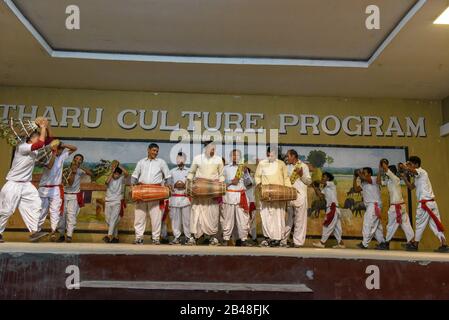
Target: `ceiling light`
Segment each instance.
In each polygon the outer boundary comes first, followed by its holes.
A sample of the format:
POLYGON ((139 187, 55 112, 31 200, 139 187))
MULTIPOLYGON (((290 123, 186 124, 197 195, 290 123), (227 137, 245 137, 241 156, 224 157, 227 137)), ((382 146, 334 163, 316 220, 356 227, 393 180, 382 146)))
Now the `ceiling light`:
POLYGON ((434 24, 448 24, 449 26, 449 6, 434 22, 434 24))

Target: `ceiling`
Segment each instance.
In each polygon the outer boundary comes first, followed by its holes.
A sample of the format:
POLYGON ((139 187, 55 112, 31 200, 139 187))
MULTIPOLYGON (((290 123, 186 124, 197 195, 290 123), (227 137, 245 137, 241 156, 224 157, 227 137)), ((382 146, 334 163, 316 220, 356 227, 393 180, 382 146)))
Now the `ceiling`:
POLYGON ((372 0, 278 0, 128 0, 42 0, 38 1, 14 0, 2 0, 0 6, 0 85, 179 92, 324 96, 389 97, 424 99, 441 99, 449 95, 449 25, 432 25, 433 20, 449 5, 449 0, 372 0), (81 11, 81 30, 67 30, 65 26, 65 6, 76 3, 81 11), (381 14, 381 30, 367 30, 365 26, 365 8, 370 4, 378 4, 381 14), (20 21, 21 16, 31 23, 28 27, 20 21), (10 8, 11 3, 18 9, 15 13, 10 8))

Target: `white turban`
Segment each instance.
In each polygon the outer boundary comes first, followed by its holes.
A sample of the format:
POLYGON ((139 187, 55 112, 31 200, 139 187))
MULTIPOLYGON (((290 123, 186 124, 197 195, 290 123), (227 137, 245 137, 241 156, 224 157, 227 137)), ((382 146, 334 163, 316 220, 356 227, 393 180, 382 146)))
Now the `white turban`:
POLYGON ((182 152, 181 153, 177 155, 176 160, 177 165, 181 164, 179 163, 184 163, 185 165, 186 159, 186 154, 182 152))

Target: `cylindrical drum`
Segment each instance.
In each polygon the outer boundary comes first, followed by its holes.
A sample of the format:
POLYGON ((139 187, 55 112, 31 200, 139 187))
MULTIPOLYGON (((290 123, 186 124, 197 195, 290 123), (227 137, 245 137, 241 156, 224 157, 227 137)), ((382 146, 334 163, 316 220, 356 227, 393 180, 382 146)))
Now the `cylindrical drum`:
POLYGON ((279 185, 271 184, 263 185, 259 186, 259 190, 260 200, 265 202, 284 201, 291 201, 296 200, 297 196, 297 192, 295 188, 279 185))
POLYGON ((157 185, 137 185, 132 187, 132 191, 131 192, 133 201, 141 201, 146 202, 160 200, 168 199, 170 196, 170 191, 169 187, 165 186, 157 185))
POLYGON ((223 196, 226 192, 226 186, 224 182, 222 182, 199 178, 197 178, 192 181, 187 181, 186 188, 186 193, 189 197, 196 198, 214 198, 223 196))

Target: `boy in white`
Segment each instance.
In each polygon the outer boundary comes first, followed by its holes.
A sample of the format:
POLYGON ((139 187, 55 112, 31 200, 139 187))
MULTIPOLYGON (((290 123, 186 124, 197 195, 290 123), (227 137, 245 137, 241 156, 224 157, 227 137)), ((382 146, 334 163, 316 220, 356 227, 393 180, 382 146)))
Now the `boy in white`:
POLYGON ((111 173, 106 181, 107 188, 105 200, 105 219, 108 226, 108 235, 103 238, 104 243, 119 243, 118 234, 118 225, 122 216, 123 216, 125 207, 124 196, 125 180, 129 175, 128 171, 116 161, 114 161, 111 167, 111 173))
MULTIPOLYGON (((210 236, 209 245, 220 245, 217 236, 219 225, 219 204, 217 199, 199 198, 197 199, 193 199, 192 204, 190 225, 193 236, 198 239, 205 234, 206 235, 210 236)), ((186 179, 192 181, 196 178, 200 178, 223 182, 224 178, 223 171, 224 167, 222 158, 216 155, 215 156, 216 146, 212 141, 207 141, 205 145, 203 153, 194 157, 190 171, 186 179)))
POLYGON ((223 235, 224 245, 229 245, 235 226, 241 246, 247 246, 247 241, 249 229, 249 204, 246 195, 246 188, 244 182, 244 176, 246 169, 244 165, 239 163, 241 155, 241 151, 236 149, 231 151, 231 163, 224 167, 224 176, 227 189, 223 201, 223 235), (239 171, 239 177, 236 176, 239 171))
POLYGON ((418 201, 418 205, 416 211, 416 224, 415 243, 407 245, 406 249, 410 251, 417 251, 420 240, 427 225, 431 226, 430 228, 440 241, 440 247, 434 251, 439 252, 448 253, 449 251, 444 233, 444 227, 442 224, 437 204, 435 201, 435 197, 430 180, 426 171, 421 168, 421 159, 416 156, 411 156, 407 164, 400 169, 404 169, 414 175, 414 183, 410 182, 404 172, 402 176, 407 186, 411 190, 416 189, 416 196, 418 201))
POLYGON ((290 236, 292 229, 294 225, 293 242, 295 247, 298 248, 304 246, 307 230, 307 210, 308 206, 307 191, 308 187, 312 182, 311 176, 309 170, 309 168, 306 164, 299 160, 299 156, 296 150, 291 149, 287 151, 288 171, 289 177, 292 185, 297 191, 297 199, 289 203, 287 207, 287 214, 285 227, 283 237, 281 244, 282 247, 287 247, 287 242, 290 236))
POLYGON ((326 216, 325 220, 323 224, 323 229, 321 241, 317 243, 313 243, 313 246, 320 248, 325 248, 325 244, 331 234, 335 234, 334 235, 337 241, 337 245, 332 248, 345 248, 342 239, 342 231, 340 211, 338 207, 337 191, 336 186, 334 182, 334 176, 328 172, 323 172, 322 177, 321 184, 325 186, 321 191, 316 184, 312 185, 317 196, 322 199, 325 199, 326 203, 326 216))
POLYGON ((180 245, 180 238, 183 232, 186 239, 186 244, 190 245, 194 245, 194 239, 191 234, 190 229, 190 209, 191 204, 189 199, 186 194, 186 181, 189 170, 189 168, 185 167, 186 157, 185 153, 179 152, 176 159, 177 163, 177 167, 172 169, 170 172, 170 177, 169 182, 172 192, 169 202, 170 210, 170 217, 174 238, 170 244, 175 245, 180 245))
POLYGON ((362 192, 363 199, 366 209, 364 217, 362 233, 364 239, 356 246, 362 249, 367 249, 370 241, 375 237, 379 244, 384 242, 383 228, 381 222, 381 205, 382 207, 379 182, 377 182, 378 178, 373 176, 373 170, 367 166, 361 170, 358 170, 354 173, 353 186, 355 192, 362 192), (358 185, 357 178, 360 178, 361 182, 361 186, 358 185))
MULTIPOLYGON (((167 164, 163 159, 157 158, 159 150, 159 146, 155 143, 151 143, 148 148, 148 156, 138 162, 132 176, 132 184, 163 185, 170 176, 169 170, 167 164)), ((156 245, 160 244, 162 217, 161 201, 157 200, 156 201, 142 202, 137 202, 135 210, 135 220, 134 225, 136 238, 134 244, 142 245, 145 231, 147 218, 149 214, 151 221, 152 239, 152 243, 156 245)))
POLYGON ((388 166, 389 163, 387 159, 381 159, 378 176, 378 181, 380 181, 382 172, 386 175, 386 180, 382 183, 387 186, 390 198, 390 206, 388 212, 388 218, 387 233, 385 242, 380 244, 376 249, 383 250, 389 250, 389 243, 400 225, 406 235, 407 243, 409 244, 413 244, 414 234, 406 208, 403 197, 401 188, 400 179, 397 175, 397 170, 395 166, 388 166))
POLYGON ((16 148, 12 165, 10 170, 6 178, 7 182, 3 187, 0 193, 0 242, 4 242, 3 235, 9 218, 13 215, 14 211, 18 208, 24 222, 31 234, 30 241, 37 241, 48 233, 39 232, 39 219, 41 211, 41 200, 38 192, 32 183, 32 175, 37 155, 37 150, 44 147, 47 133, 48 120, 39 124, 41 130, 40 134, 36 131, 26 138, 26 142, 20 143, 16 148))
POLYGON ((71 164, 71 171, 69 179, 69 185, 64 187, 64 213, 60 219, 57 230, 61 234, 57 242, 63 242, 64 240, 68 243, 72 242, 73 233, 76 227, 78 214, 79 214, 80 210, 84 205, 83 195, 81 191, 81 179, 84 175, 93 176, 92 172, 88 169, 80 167, 84 161, 84 156, 76 153, 71 164), (66 237, 63 235, 66 234, 66 237))
POLYGON ((64 188, 62 184, 62 175, 64 162, 68 159, 71 154, 78 149, 74 146, 61 144, 52 151, 52 155, 49 161, 45 166, 40 180, 38 192, 42 202, 42 207, 39 224, 39 229, 41 229, 46 219, 48 213, 50 213, 51 236, 50 237, 51 241, 57 241, 56 232, 61 216, 64 211, 64 188))

